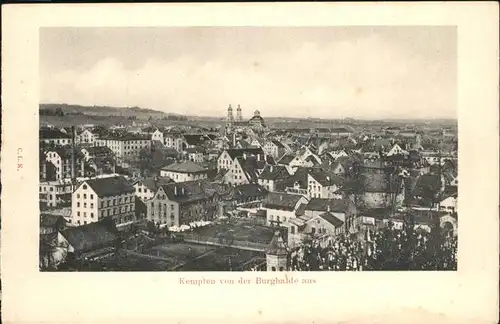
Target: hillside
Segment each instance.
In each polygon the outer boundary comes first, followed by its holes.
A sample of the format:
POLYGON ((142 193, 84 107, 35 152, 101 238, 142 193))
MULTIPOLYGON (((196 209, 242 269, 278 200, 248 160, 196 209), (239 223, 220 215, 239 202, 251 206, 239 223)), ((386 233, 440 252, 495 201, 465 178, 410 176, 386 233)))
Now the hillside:
POLYGON ((39 107, 41 114, 45 114, 43 112, 55 111, 59 109, 63 112, 64 115, 81 115, 104 116, 122 116, 124 117, 135 116, 140 119, 146 115, 146 118, 150 116, 157 117, 165 117, 169 115, 176 115, 174 114, 167 114, 163 112, 155 110, 137 107, 121 107, 99 106, 86 106, 66 104, 40 104, 39 107))

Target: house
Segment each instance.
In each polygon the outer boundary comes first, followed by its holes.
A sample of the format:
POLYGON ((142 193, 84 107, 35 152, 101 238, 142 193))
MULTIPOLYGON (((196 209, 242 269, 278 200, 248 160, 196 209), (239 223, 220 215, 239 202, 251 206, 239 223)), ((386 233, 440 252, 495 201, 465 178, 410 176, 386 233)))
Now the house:
POLYGON ((258 177, 258 184, 264 187, 269 191, 276 191, 276 182, 283 181, 290 176, 290 174, 285 166, 281 165, 267 165, 263 170, 258 177))
POLYGON ((185 134, 183 135, 185 147, 188 148, 202 147, 206 145, 204 144, 210 139, 204 134, 185 134))
POLYGON ((313 218, 320 215, 325 213, 329 213, 333 215, 338 219, 344 222, 346 219, 346 214, 351 215, 355 213, 355 206, 349 200, 345 199, 337 199, 315 198, 311 198, 308 203, 305 207, 304 213, 307 218, 313 218))
POLYGON ((93 146, 91 147, 85 147, 81 149, 81 153, 84 155, 85 161, 87 161, 91 159, 108 157, 110 158, 114 158, 113 152, 112 151, 109 147, 105 146, 93 146))
POLYGON ((160 171, 160 176, 164 177, 168 177, 178 183, 181 182, 199 180, 203 179, 207 179, 209 171, 207 168, 205 168, 198 164, 191 161, 186 161, 184 162, 177 162, 164 167, 160 171))
POLYGON ((165 142, 164 139, 164 133, 157 128, 151 133, 151 140, 154 142, 160 142, 163 146, 165 142))
POLYGON ((56 146, 61 146, 72 145, 73 143, 72 135, 62 132, 58 129, 56 129, 44 128, 39 131, 39 140, 41 143, 50 144, 56 146))
POLYGON ((388 151, 386 155, 388 156, 401 155, 407 155, 408 153, 408 151, 402 149, 400 145, 396 144, 394 144, 392 148, 388 151))
POLYGON ((111 255, 115 252, 116 247, 119 237, 111 225, 105 224, 107 223, 102 221, 100 222, 95 222, 80 226, 68 228, 60 233, 59 240, 59 245, 67 246, 67 254, 72 254, 76 260, 84 259, 87 260, 96 260, 111 255))
POLYGON ((55 169, 55 179, 48 179, 51 180, 59 180, 67 178, 71 178, 73 174, 72 161, 72 153, 75 157, 75 168, 74 172, 75 176, 80 177, 84 177, 84 156, 79 152, 70 147, 61 147, 49 150, 45 153, 46 161, 51 163, 55 169))
POLYGON ((96 146, 106 146, 111 149, 115 157, 118 164, 123 165, 125 161, 130 160, 138 160, 141 150, 151 148, 151 142, 150 138, 143 135, 137 134, 126 134, 122 135, 109 135, 95 140, 96 146))
POLYGON ((76 136, 76 140, 79 144, 87 146, 92 146, 94 145, 96 140, 98 137, 98 135, 93 133, 93 132, 88 129, 84 129, 83 131, 76 136))
POLYGON ((331 136, 342 137, 348 137, 352 135, 352 131, 344 127, 337 127, 339 128, 334 128, 330 129, 330 132, 331 136))
POLYGON ((309 169, 308 172, 307 182, 308 198, 341 198, 342 194, 338 191, 342 186, 344 182, 343 178, 337 175, 324 171, 320 169, 309 169))
POLYGON ((273 157, 277 159, 281 157, 285 154, 289 152, 289 151, 284 144, 279 141, 275 140, 271 140, 267 142, 266 143, 263 148, 265 154, 273 157))
POLYGON ((284 193, 270 192, 262 204, 262 209, 266 210, 267 218, 267 223, 270 225, 283 223, 297 217, 296 213, 301 205, 308 203, 308 199, 302 195, 284 193))
POLYGON ((205 150, 203 147, 191 147, 184 150, 184 151, 187 156, 187 159, 195 163, 199 163, 200 164, 204 162, 204 158, 205 150))
POLYGON ((147 219, 158 224, 165 224, 168 226, 178 226, 196 221, 205 220, 212 220, 215 216, 217 212, 218 203, 220 199, 218 192, 211 184, 203 181, 188 181, 190 182, 172 183, 160 186, 154 197, 146 203, 147 211, 147 219))
POLYGON ((143 179, 134 181, 132 184, 135 189, 135 195, 143 201, 147 201, 153 198, 160 186, 175 182, 171 178, 167 177, 150 177, 143 179))
POLYGON ((164 143, 165 147, 171 148, 176 150, 177 152, 181 152, 183 149, 184 139, 181 134, 175 133, 165 132, 163 133, 164 143))
POLYGON ((250 183, 257 183, 259 175, 263 171, 265 167, 267 162, 260 158, 260 154, 258 157, 252 156, 248 156, 245 154, 241 157, 236 157, 231 167, 225 175, 224 178, 224 182, 233 185, 243 184, 250 183))
POLYGON ((268 191, 263 187, 257 184, 249 183, 250 184, 245 184, 234 186, 233 191, 232 198, 236 204, 243 204, 253 202, 259 202, 263 200, 268 195, 268 191))
POLYGON ((420 206, 433 208, 439 202, 439 198, 445 189, 445 182, 444 178, 437 174, 424 174, 419 176, 416 180, 415 186, 411 192, 411 198, 412 203, 420 206))
POLYGON ((54 233, 64 230, 67 226, 67 221, 62 216, 56 215, 45 214, 41 214, 40 217, 40 235, 42 235, 54 233))
POLYGON ((304 161, 302 160, 300 156, 295 155, 291 154, 286 154, 276 163, 279 165, 285 166, 290 174, 294 174, 297 169, 297 168, 302 167, 305 165, 304 161))
POLYGON ((264 160, 265 156, 264 151, 260 148, 249 148, 245 149, 227 149, 222 152, 219 157, 217 161, 217 170, 225 169, 229 170, 237 157, 250 156, 256 156, 258 160, 264 160))
POLYGON ((451 214, 453 214, 457 212, 457 204, 458 194, 456 190, 452 191, 444 192, 443 195, 445 198, 440 201, 439 206, 440 211, 445 211, 451 214))
POLYGON ((39 201, 42 206, 47 207, 52 207, 71 206, 71 198, 73 190, 73 185, 70 179, 61 179, 63 180, 49 181, 41 181, 39 185, 39 201))
POLYGON ((137 221, 135 215, 135 189, 124 177, 118 176, 111 177, 99 178, 86 180, 79 184, 72 195, 72 206, 71 225, 78 226, 96 222, 107 218, 111 218, 119 229, 124 228, 132 223, 137 221))

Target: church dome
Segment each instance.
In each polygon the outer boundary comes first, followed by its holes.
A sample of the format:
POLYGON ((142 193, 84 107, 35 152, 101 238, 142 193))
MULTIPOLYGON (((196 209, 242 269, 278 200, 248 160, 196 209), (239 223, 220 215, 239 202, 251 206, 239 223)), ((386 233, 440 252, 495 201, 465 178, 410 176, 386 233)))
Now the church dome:
POLYGON ((260 116, 260 111, 259 110, 255 110, 254 115, 256 117, 260 116))

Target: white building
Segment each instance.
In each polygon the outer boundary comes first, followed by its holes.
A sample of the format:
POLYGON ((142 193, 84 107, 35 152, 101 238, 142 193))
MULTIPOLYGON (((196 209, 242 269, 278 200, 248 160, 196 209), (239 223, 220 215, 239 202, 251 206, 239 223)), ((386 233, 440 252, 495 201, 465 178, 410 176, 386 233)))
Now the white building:
POLYGON ((304 196, 300 195, 284 193, 270 192, 262 204, 262 208, 266 210, 267 216, 267 224, 278 224, 286 222, 292 219, 297 217, 296 213, 301 205, 305 205, 308 203, 308 199, 304 196))
POLYGON ((195 163, 190 161, 185 161, 187 162, 174 163, 164 167, 160 171, 160 176, 164 177, 168 177, 176 182, 184 182, 188 181, 199 180, 208 178, 208 172, 209 170, 195 163))
POLYGON ((77 226, 96 222, 106 217, 112 217, 118 228, 120 228, 136 221, 135 210, 135 188, 124 178, 119 176, 117 177, 109 177, 86 180, 80 183, 72 195, 72 206, 71 225, 77 226))

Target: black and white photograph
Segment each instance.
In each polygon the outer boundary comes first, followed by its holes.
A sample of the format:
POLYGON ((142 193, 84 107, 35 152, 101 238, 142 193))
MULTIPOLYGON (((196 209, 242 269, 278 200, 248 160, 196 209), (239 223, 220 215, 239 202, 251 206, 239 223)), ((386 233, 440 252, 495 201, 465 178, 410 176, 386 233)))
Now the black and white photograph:
POLYGON ((458 203, 457 27, 453 26, 394 26, 240 27, 222 26, 218 27, 43 27, 39 29, 39 272, 181 271, 335 271, 424 270, 457 271, 458 203))

